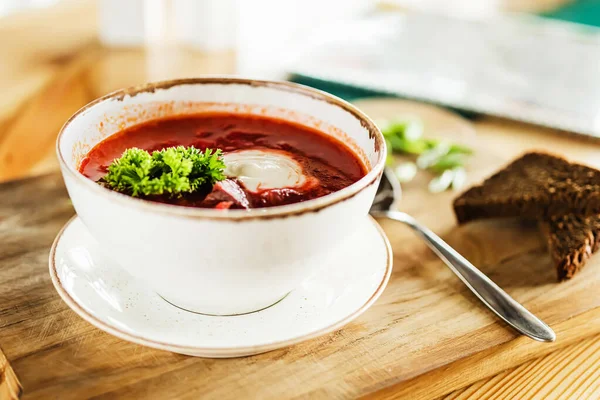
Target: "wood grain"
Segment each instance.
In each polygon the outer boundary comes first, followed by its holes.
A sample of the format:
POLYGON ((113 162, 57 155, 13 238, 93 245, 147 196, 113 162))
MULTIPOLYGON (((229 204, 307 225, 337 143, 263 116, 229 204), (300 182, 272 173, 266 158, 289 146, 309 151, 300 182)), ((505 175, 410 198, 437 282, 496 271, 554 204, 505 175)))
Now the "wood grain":
MULTIPOLYGON (((383 223, 394 245, 396 266, 393 281, 381 300, 357 322, 330 336, 265 355, 234 360, 203 360, 147 349, 118 340, 88 325, 65 307, 52 290, 46 267, 48 249, 57 231, 73 212, 59 177, 53 174, 34 179, 0 185, 0 332, 0 344, 22 382, 27 398, 200 398, 291 398, 348 398, 363 394, 375 398, 433 399, 465 387, 452 395, 459 398, 485 398, 487 392, 513 395, 517 398, 597 398, 599 360, 594 356, 600 319, 594 294, 598 292, 597 258, 572 282, 560 285, 554 282, 550 262, 535 229, 513 222, 475 224, 457 229, 450 213, 451 193, 430 197, 423 191, 424 177, 406 186, 402 207, 428 224, 531 309, 549 322, 558 333, 558 341, 548 346, 517 337, 487 313, 428 250, 401 227, 383 223)), ((156 64, 164 50, 104 49, 97 44, 94 1, 65 1, 47 11, 0 20, 0 172, 5 179, 56 171, 53 140, 66 116, 75 108, 111 90, 149 80, 188 75, 232 72, 235 54, 203 55, 172 48, 168 62, 156 64), (56 25, 62 28, 59 36, 47 34, 56 25)), ((599 167, 598 145, 566 136, 561 132, 493 118, 475 120, 478 147, 483 149, 473 167, 471 179, 478 179, 526 148, 551 150, 599 167)), ((381 102, 363 106, 373 117, 384 112, 381 102)))
MULTIPOLYGON (((519 346, 509 343, 454 362, 447 366, 385 388, 375 394, 374 398, 391 398, 395 399, 410 398, 435 398, 449 392, 449 387, 464 387, 477 380, 491 376, 490 370, 501 371, 532 358, 561 347, 573 341, 581 340, 596 332, 600 321, 593 311, 571 319, 562 324, 552 324, 552 320, 545 318, 556 331, 559 339, 556 343, 540 348, 537 343, 525 343, 519 346)), ((502 165, 501 159, 510 154, 512 158, 528 149, 537 149, 560 153, 579 161, 598 166, 597 150, 600 146, 596 143, 566 135, 556 131, 493 118, 485 118, 475 122, 478 137, 470 142, 478 149, 476 159, 469 169, 470 179, 477 181, 490 174, 498 166, 488 169, 490 164, 502 165)), ((511 252, 525 245, 524 237, 518 237, 516 230, 527 229, 533 234, 535 230, 533 226, 523 225, 515 221, 491 221, 474 223, 458 228, 450 228, 448 241, 504 288, 510 287, 510 282, 504 282, 502 277, 488 271, 485 264, 502 264, 504 269, 519 268, 510 262, 521 257, 511 252), (504 236, 499 226, 509 226, 514 224, 504 236)), ((374 119, 385 119, 395 115, 409 114, 425 116, 426 129, 443 132, 448 132, 443 126, 453 126, 452 132, 459 132, 456 137, 462 141, 471 137, 450 120, 448 113, 432 107, 394 99, 370 99, 355 103, 374 119)), ((426 182, 419 179, 403 186, 405 195, 403 199, 402 208, 431 226, 435 226, 441 218, 448 217, 453 220, 450 204, 453 193, 445 193, 448 209, 442 210, 427 201, 426 182)), ((521 267, 533 268, 537 264, 539 276, 536 286, 554 279, 552 267, 548 264, 544 268, 546 250, 542 245, 531 259, 522 259, 521 267)), ((384 223, 384 227, 391 237, 389 223, 384 223)), ((397 256, 396 243, 391 242, 397 256)), ((556 284, 555 290, 565 288, 556 284)), ((535 308, 528 307, 535 313, 535 308)))
POLYGON ((22 387, 12 367, 6 358, 6 357, 0 348, 0 399, 5 400, 12 400, 20 398, 22 391, 22 387))
MULTIPOLYGON (((422 176, 405 191, 402 206, 437 231, 512 295, 554 327, 559 340, 552 344, 539 343, 517 335, 486 310, 442 264, 405 228, 389 221, 381 221, 394 249, 394 272, 388 288, 378 302, 354 323, 333 334, 292 347, 257 356, 230 360, 210 360, 187 357, 145 348, 119 340, 92 327, 69 310, 53 291, 47 271, 47 252, 54 235, 73 212, 59 177, 53 174, 29 180, 12 182, 0 186, 0 240, 5 244, 0 250, 0 335, 5 352, 22 381, 26 396, 33 398, 88 398, 139 398, 150 395, 175 398, 281 398, 285 397, 346 398, 370 394, 383 398, 435 398, 594 334, 600 333, 600 299, 595 295, 600 287, 600 259, 593 258, 588 266, 573 281, 558 284, 543 242, 534 226, 524 225, 516 221, 488 221, 457 228, 449 208, 453 193, 429 195, 423 188, 428 177, 422 176), (40 364, 54 367, 41 369, 40 364)), ((509 151, 496 155, 489 152, 485 139, 479 136, 471 179, 478 179, 507 161, 513 154, 509 151)))
POLYGON ((500 400, 509 398, 520 399, 543 399, 547 400, 564 399, 592 400, 600 398, 600 335, 596 335, 587 340, 576 343, 546 356, 523 364, 516 368, 505 371, 487 380, 481 380, 467 388, 462 389, 446 396, 444 400, 500 400))

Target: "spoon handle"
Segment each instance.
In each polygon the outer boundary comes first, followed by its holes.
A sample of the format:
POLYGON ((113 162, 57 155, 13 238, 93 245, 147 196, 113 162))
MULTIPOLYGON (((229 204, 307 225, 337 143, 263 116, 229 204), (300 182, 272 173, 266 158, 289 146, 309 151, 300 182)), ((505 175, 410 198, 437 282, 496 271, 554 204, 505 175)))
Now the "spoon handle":
POLYGON ((411 227, 463 282, 481 301, 497 315, 518 331, 527 336, 538 341, 551 342, 555 340, 556 336, 552 329, 517 302, 497 285, 433 232, 419 223, 408 214, 397 211, 375 212, 374 216, 381 216, 404 223, 411 227))

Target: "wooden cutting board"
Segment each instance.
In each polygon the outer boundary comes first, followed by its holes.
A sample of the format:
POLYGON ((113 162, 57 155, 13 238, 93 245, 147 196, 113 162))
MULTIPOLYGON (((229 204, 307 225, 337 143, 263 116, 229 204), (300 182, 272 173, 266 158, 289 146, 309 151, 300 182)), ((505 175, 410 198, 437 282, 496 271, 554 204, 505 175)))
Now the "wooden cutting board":
MULTIPOLYGON (((394 250, 394 271, 387 289, 374 306, 354 322, 332 334, 291 347, 252 357, 222 360, 194 358, 146 348, 117 339, 89 325, 68 308, 54 291, 48 273, 48 252, 55 235, 72 214, 73 210, 59 175, 52 175, 0 184, 0 344, 21 382, 26 398, 48 399, 113 398, 212 398, 220 400, 246 398, 276 399, 294 397, 305 398, 347 398, 369 395, 378 397, 432 399, 600 331, 600 257, 593 257, 586 268, 572 281, 558 284, 544 243, 534 226, 512 221, 487 221, 456 227, 450 205, 455 193, 429 194, 425 188, 428 177, 422 176, 404 187, 403 208, 436 231, 518 300, 553 327, 559 338, 554 344, 539 343, 518 335, 488 311, 430 251, 402 225, 389 221, 381 221, 394 250)), ((480 135, 474 143, 477 153, 470 168, 469 179, 476 182, 521 152, 524 147, 549 148, 583 161, 599 150, 596 145, 558 137, 552 140, 526 132, 502 135, 480 135)), ((373 116, 386 108, 371 102, 373 116)))

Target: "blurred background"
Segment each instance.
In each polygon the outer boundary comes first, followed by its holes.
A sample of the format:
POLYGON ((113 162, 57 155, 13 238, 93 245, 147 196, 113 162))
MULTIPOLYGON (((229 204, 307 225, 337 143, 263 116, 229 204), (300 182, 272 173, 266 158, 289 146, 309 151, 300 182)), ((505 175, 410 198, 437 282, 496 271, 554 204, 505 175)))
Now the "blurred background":
POLYGON ((119 88, 151 81, 209 74, 234 74, 249 77, 292 80, 326 90, 349 100, 383 94, 420 100, 449 107, 470 116, 489 115, 589 136, 600 136, 600 0, 193 0, 0 0, 0 181, 55 169, 54 140, 63 122, 80 107, 95 98, 119 88))

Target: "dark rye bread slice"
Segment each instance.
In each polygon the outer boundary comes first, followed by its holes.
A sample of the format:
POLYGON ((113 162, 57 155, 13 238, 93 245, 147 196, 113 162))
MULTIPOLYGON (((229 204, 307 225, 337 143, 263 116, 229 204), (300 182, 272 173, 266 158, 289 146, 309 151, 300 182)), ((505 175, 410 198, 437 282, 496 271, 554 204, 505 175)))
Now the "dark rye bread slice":
POLYGON ((584 215, 600 214, 600 171, 586 166, 569 162, 562 158, 547 153, 532 152, 522 156, 486 180, 480 185, 467 190, 454 201, 454 209, 459 223, 485 218, 510 217, 521 217, 531 219, 544 219, 552 216, 573 214, 584 215))
POLYGON ((558 279, 561 281, 569 279, 583 267, 590 256, 598 250, 600 246, 600 215, 585 217, 574 215, 568 215, 566 216, 556 216, 539 223, 540 230, 546 239, 549 251, 556 266, 558 279))

